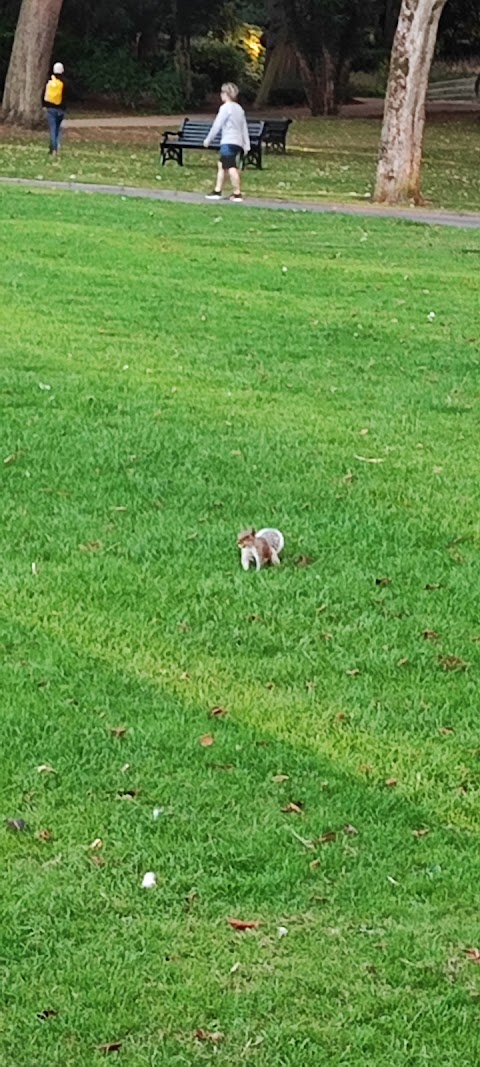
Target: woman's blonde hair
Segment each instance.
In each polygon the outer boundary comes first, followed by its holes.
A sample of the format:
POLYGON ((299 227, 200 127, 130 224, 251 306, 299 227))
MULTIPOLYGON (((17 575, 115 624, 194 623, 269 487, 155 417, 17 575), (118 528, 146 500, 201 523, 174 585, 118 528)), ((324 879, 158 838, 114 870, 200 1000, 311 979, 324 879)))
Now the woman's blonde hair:
POLYGON ((237 85, 233 82, 223 83, 221 87, 221 92, 227 94, 231 100, 236 100, 239 94, 239 89, 237 85))

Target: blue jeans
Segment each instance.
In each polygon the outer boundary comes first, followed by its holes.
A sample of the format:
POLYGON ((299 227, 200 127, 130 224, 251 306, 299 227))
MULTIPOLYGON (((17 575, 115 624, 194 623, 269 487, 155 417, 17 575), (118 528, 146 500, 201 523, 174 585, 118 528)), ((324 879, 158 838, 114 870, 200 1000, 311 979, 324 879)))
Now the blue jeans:
POLYGON ((59 150, 61 138, 61 126, 65 117, 65 110, 58 108, 47 107, 47 115, 50 137, 50 153, 56 152, 59 150))

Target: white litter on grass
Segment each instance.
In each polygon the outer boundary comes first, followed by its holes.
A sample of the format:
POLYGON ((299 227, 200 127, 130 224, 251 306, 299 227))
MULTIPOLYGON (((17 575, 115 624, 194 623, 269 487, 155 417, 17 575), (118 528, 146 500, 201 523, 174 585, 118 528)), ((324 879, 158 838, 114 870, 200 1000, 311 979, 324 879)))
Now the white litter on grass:
POLYGON ((37 576, 38 574, 37 566, 35 562, 33 562, 31 566, 32 575, 37 576))
POLYGON ((427 315, 428 321, 432 322, 436 317, 436 313, 433 311, 432 311, 427 315))
POLYGON ((39 388, 44 391, 49 391, 51 390, 51 386, 48 384, 41 382, 39 382, 39 388))
POLYGON ((153 810, 152 816, 154 820, 156 820, 162 815, 165 813, 165 809, 162 807, 155 807, 153 810))
POLYGON ((144 876, 142 882, 142 888, 147 889, 153 889, 156 885, 156 876, 154 872, 147 872, 144 876))
POLYGON ((282 269, 282 273, 286 274, 288 272, 288 268, 287 266, 283 266, 282 269))
POLYGON ((278 938, 283 938, 287 936, 288 934, 288 930, 285 926, 282 926, 278 927, 277 932, 278 938))

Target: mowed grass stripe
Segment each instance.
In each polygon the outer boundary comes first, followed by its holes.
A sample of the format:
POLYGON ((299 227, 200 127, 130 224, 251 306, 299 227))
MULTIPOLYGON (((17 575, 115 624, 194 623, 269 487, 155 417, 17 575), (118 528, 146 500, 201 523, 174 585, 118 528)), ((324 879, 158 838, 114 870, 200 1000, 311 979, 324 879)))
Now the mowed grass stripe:
POLYGON ((463 950, 476 944, 478 841, 477 679, 478 669, 478 353, 475 288, 463 235, 379 222, 364 227, 358 220, 288 216, 256 226, 248 252, 236 253, 252 217, 247 210, 215 224, 210 211, 8 191, 4 202, 19 221, 17 240, 5 244, 0 320, 7 354, 1 373, 3 458, 16 457, 0 471, 2 498, 2 763, 0 778, 3 818, 23 816, 32 831, 2 836, 2 958, 7 966, 0 1046, 6 1063, 92 1067, 96 1044, 121 1038, 128 1067, 153 1063, 201 1064, 214 1054, 192 1037, 198 1026, 225 1033, 214 1060, 240 1066, 253 1046, 258 1065, 467 1063, 476 1066, 474 1018, 479 975, 463 950), (286 560, 278 572, 242 574, 234 536, 248 522, 279 524, 287 536, 286 560), (234 935, 225 921, 230 915, 263 920, 258 934, 234 935), (55 250, 73 224, 75 235, 61 264, 55 250), (157 871, 157 891, 139 888, 146 870, 157 871), (104 867, 93 864, 90 844, 99 836, 104 867), (468 669, 443 670, 447 655, 464 659, 468 669), (208 719, 214 703, 229 709, 226 719, 208 719), (303 815, 281 812, 291 801, 304 803, 303 815), (154 232, 161 225, 168 255, 161 255, 154 232), (49 1006, 59 1015, 44 1023, 35 1015, 49 1006), (216 742, 205 750, 197 742, 210 731, 216 742), (110 731, 123 723, 129 731, 120 741, 110 731), (34 837, 44 827, 54 835, 50 843, 34 837), (37 773, 48 762, 56 774, 37 773))

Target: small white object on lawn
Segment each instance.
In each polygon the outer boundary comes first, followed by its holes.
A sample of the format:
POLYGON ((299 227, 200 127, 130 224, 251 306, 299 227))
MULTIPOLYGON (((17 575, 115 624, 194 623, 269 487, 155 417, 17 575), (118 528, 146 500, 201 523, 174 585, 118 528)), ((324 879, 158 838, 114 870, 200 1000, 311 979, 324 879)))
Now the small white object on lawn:
POLYGON ((279 938, 283 938, 287 936, 288 934, 288 930, 287 928, 283 926, 279 926, 277 930, 277 934, 279 938))
POLYGON ((433 311, 431 311, 427 316, 429 321, 432 322, 436 317, 436 313, 433 311))
POLYGON ((156 876, 154 872, 147 872, 144 876, 142 882, 142 888, 146 889, 150 889, 155 888, 156 884, 156 876))

